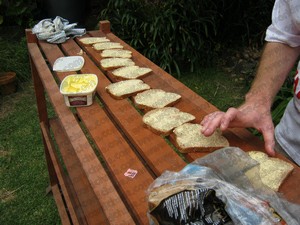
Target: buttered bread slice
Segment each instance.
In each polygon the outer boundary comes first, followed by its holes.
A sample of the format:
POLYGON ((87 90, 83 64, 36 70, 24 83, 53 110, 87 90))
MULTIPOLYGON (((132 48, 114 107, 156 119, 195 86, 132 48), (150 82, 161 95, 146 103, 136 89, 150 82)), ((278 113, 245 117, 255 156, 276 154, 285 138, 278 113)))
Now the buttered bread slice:
POLYGON ((98 51, 100 51, 108 49, 123 49, 123 47, 120 43, 116 42, 112 42, 108 41, 110 42, 105 42, 97 43, 93 44, 93 48, 98 51))
POLYGON ((142 78, 148 75, 152 70, 152 69, 144 67, 140 67, 135 65, 131 66, 127 66, 113 70, 112 73, 112 74, 115 78, 120 80, 133 79, 142 78))
POLYGON ((82 37, 84 38, 80 38, 79 41, 86 45, 89 45, 97 43, 106 42, 110 42, 110 40, 105 37, 82 37))
POLYGON ((167 92, 163 90, 159 89, 150 89, 148 90, 147 90, 137 94, 133 99, 133 100, 135 104, 138 108, 143 109, 149 110, 151 109, 162 108, 167 106, 171 106, 178 102, 181 98, 182 97, 178 94, 170 92, 167 92))
POLYGON ((175 128, 185 123, 195 120, 195 116, 192 115, 188 113, 180 111, 180 110, 174 107, 163 107, 165 108, 155 109, 150 111, 146 113, 143 117, 143 123, 151 130, 156 134, 165 135, 165 136, 170 134, 174 128, 175 128))
POLYGON ((278 158, 270 157, 265 153, 264 152, 256 151, 249 151, 248 153, 250 157, 258 162, 259 162, 259 172, 262 183, 269 187, 270 188, 275 191, 278 191, 281 185, 288 176, 293 170, 294 169, 293 165, 285 161, 278 158))
POLYGON ((126 66, 131 66, 135 64, 131 59, 127 58, 105 58, 101 60, 100 59, 100 64, 103 69, 106 70, 110 70, 121 67, 126 66))
POLYGON ((132 56, 132 52, 128 50, 122 49, 105 49, 107 50, 103 50, 100 55, 101 55, 102 58, 111 58, 109 57, 113 58, 117 57, 118 58, 131 58, 132 56))
POLYGON ((208 137, 204 136, 201 132, 202 126, 199 124, 186 123, 174 129, 173 132, 176 136, 175 141, 176 141, 176 145, 180 151, 180 152, 185 153, 197 151, 212 151, 221 148, 230 146, 228 140, 224 137, 219 129, 216 130, 212 135, 208 137))
POLYGON ((112 83, 106 87, 106 90, 113 98, 118 99, 123 99, 127 97, 132 96, 140 92, 145 90, 150 89, 150 86, 142 81, 143 80, 135 79, 133 80, 129 80, 121 81, 114 83, 112 83))

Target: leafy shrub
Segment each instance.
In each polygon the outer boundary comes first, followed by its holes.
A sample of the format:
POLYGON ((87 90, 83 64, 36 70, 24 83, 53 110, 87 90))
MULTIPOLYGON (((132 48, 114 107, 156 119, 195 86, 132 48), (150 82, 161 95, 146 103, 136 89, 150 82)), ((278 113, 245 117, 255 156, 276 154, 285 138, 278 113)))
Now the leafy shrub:
POLYGON ((209 65, 213 60, 219 47, 227 43, 241 44, 255 41, 262 40, 265 31, 271 20, 271 12, 274 0, 254 0, 250 1, 238 0, 203 0, 199 1, 169 0, 109 0, 107 8, 101 12, 100 18, 111 20, 113 32, 160 66, 170 72, 175 68, 178 74, 183 70, 189 67, 192 72, 196 65, 209 65))
POLYGON ((164 69, 171 72, 174 67, 179 75, 181 71, 179 70, 189 66, 192 71, 199 62, 207 63, 209 59, 211 47, 210 43, 213 42, 213 38, 216 34, 215 19, 217 16, 216 5, 211 1, 197 1, 195 0, 187 2, 183 0, 149 1, 145 0, 130 0, 128 1, 120 0, 109 1, 107 8, 101 12, 101 18, 110 20, 112 24, 112 30, 120 37, 164 69))
POLYGON ((271 23, 271 14, 274 2, 274 0, 251 0, 247 1, 243 0, 223 0, 221 1, 215 0, 216 5, 217 3, 218 12, 221 16, 221 17, 218 29, 218 41, 225 42, 229 42, 228 41, 232 43, 236 42, 239 44, 243 43, 250 44, 262 44, 264 37, 266 29, 271 23))
POLYGON ((38 12, 37 4, 36 0, 0 0, 0 25, 17 25, 22 26, 20 25, 26 26, 32 21, 34 17, 38 12))

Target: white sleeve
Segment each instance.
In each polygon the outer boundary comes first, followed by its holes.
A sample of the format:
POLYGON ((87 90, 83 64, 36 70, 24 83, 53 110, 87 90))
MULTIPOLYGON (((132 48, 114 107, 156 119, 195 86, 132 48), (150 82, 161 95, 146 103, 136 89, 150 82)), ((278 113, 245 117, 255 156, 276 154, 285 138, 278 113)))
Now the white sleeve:
POLYGON ((276 0, 273 8, 272 17, 272 24, 267 28, 265 40, 269 42, 278 42, 287 44, 292 47, 300 46, 300 1, 296 0, 276 0))

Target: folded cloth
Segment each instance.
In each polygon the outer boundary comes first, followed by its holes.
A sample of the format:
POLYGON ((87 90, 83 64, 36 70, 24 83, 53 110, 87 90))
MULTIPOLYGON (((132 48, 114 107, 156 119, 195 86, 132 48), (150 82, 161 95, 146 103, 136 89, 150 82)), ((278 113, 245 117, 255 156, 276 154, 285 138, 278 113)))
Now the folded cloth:
POLYGON ((53 21, 50 19, 46 19, 42 20, 33 27, 32 32, 32 33, 36 34, 37 38, 40 40, 45 40, 50 43, 54 43, 57 44, 62 43, 69 39, 71 37, 81 36, 85 34, 87 29, 83 28, 74 28, 78 25, 75 23, 69 24, 69 21, 61 17, 57 16, 53 21))

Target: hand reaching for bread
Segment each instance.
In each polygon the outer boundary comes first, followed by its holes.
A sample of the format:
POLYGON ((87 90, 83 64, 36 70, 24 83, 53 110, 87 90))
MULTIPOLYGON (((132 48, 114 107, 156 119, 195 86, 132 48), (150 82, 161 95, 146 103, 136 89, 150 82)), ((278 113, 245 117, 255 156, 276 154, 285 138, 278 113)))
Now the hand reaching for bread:
POLYGON ((205 116, 201 123, 203 127, 202 132, 205 136, 210 136, 218 127, 223 131, 229 128, 236 127, 245 128, 250 127, 256 129, 263 134, 264 139, 265 143, 265 149, 267 153, 271 156, 275 156, 274 147, 275 143, 274 136, 274 127, 271 116, 270 110, 265 106, 263 102, 256 102, 252 104, 251 102, 247 102, 237 108, 230 108, 225 112, 217 111, 205 116))

